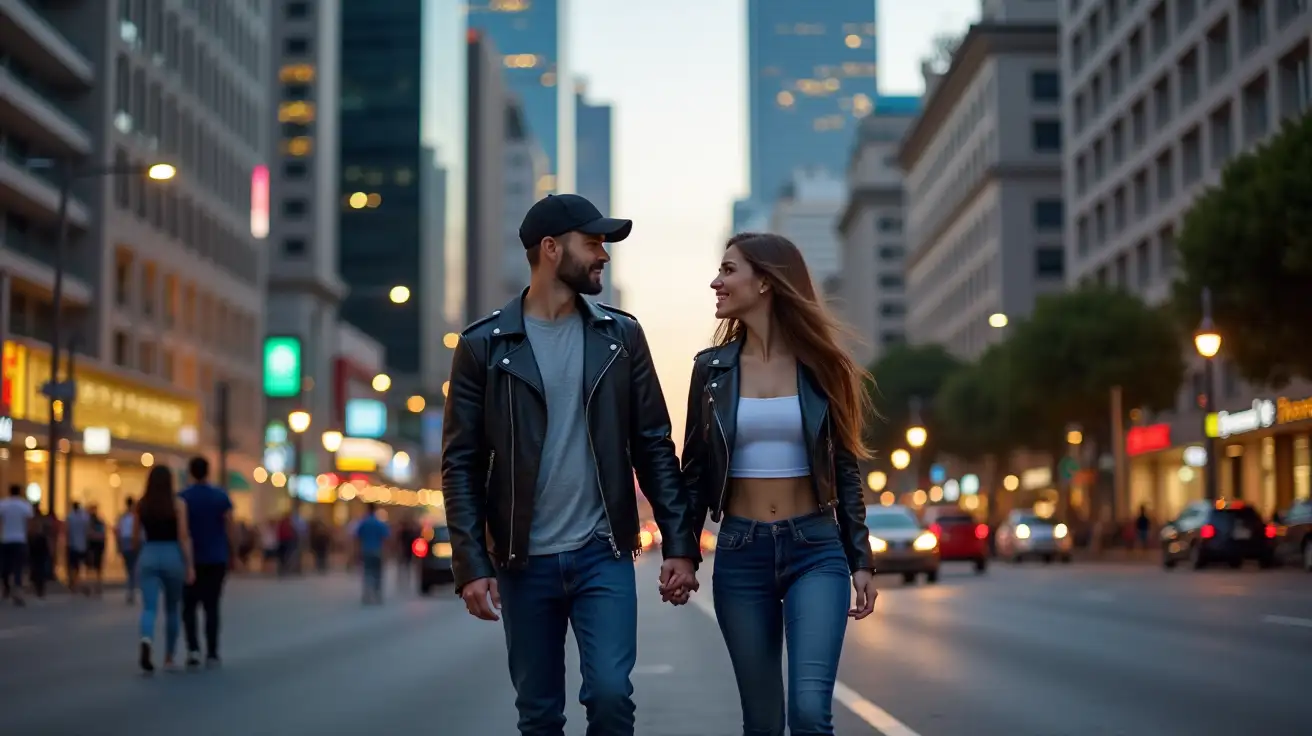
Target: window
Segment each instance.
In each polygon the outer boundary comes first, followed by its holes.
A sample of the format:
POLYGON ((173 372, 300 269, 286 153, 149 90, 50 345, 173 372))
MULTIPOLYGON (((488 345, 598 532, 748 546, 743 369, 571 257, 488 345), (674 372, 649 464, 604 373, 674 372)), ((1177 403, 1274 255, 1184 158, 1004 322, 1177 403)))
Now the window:
POLYGON ((1061 126, 1059 121, 1051 120, 1043 120, 1032 122, 1032 144, 1035 151, 1040 152, 1059 152, 1061 148, 1061 126))
POLYGON ((303 56, 308 55, 310 47, 308 39, 302 38, 287 38, 284 42, 284 53, 289 56, 303 56))
POLYGON ((300 179, 305 177, 308 171, 308 167, 306 163, 302 161, 288 161, 283 163, 283 174, 285 178, 292 179, 300 179))
POLYGON ((1034 249, 1034 276, 1041 278, 1065 278, 1065 248, 1061 248, 1060 245, 1041 245, 1034 249))
POLYGON ((308 204, 306 200, 301 198, 283 200, 282 208, 284 216, 291 217, 302 217, 308 212, 308 204))
POLYGON ((115 331, 114 336, 114 364, 121 367, 131 367, 129 363, 130 344, 129 337, 125 332, 119 331, 115 331))
POLYGON ((305 238, 295 237, 284 238, 282 251, 285 256, 296 257, 303 256, 307 251, 307 244, 305 238))
POLYGON ((887 233, 894 232, 901 232, 902 228, 902 222, 899 218, 880 217, 877 226, 879 232, 887 233))
POLYGON ((1031 96, 1034 101, 1059 101, 1061 93, 1059 73, 1055 71, 1035 71, 1031 73, 1030 84, 1031 96))
POLYGON ((903 316, 905 313, 905 306, 900 303, 894 303, 890 302, 881 304, 880 309, 881 316, 888 317, 892 317, 903 316))
POLYGON ((286 18, 291 19, 302 19, 308 17, 309 13, 309 3, 303 0, 295 0, 286 4, 285 9, 286 18))
POLYGON ((1064 210, 1063 201, 1059 199, 1039 200, 1034 203, 1033 207, 1034 227, 1039 230, 1055 230, 1060 231, 1064 225, 1064 210))
POLYGON ((903 285, 903 280, 900 275, 890 274, 884 274, 879 277, 879 286, 884 288, 895 289, 900 289, 903 285))
POLYGON ((879 248, 879 258, 884 261, 893 261, 904 257, 904 248, 901 246, 884 246, 879 248))

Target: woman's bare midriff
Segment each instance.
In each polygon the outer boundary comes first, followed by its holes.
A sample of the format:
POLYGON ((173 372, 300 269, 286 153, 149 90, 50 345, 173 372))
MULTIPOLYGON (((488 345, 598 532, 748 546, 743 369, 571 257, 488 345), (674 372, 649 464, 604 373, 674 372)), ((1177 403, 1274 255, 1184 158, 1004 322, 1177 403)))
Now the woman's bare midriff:
POLYGON ((817 506, 810 476, 789 478, 730 478, 731 486, 726 514, 757 521, 772 522, 808 514, 816 510, 817 506))

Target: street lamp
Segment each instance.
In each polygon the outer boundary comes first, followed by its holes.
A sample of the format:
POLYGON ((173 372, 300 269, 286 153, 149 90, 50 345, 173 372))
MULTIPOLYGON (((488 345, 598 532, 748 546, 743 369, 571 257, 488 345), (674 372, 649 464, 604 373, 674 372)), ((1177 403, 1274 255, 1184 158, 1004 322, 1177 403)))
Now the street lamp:
POLYGON ((927 438, 927 430, 921 426, 918 425, 907 428, 906 432, 906 438, 909 445, 914 449, 920 449, 926 444, 927 438))
POLYGON ((295 410, 288 415, 288 427, 294 433, 293 448, 293 460, 288 477, 292 482, 293 490, 297 489, 295 479, 300 477, 303 453, 303 438, 311 423, 311 415, 303 410, 295 410))
POLYGON ((371 385, 374 390, 380 392, 385 392, 391 387, 391 379, 386 373, 380 373, 373 378, 371 385))
POLYGON ((1205 496, 1208 501, 1218 498, 1218 465, 1216 457, 1216 439, 1206 431, 1206 416, 1214 411, 1214 364, 1222 343, 1222 337, 1213 324, 1210 288, 1204 287, 1201 294, 1202 304, 1202 316, 1200 325, 1194 336, 1194 342, 1197 352, 1204 360, 1204 383, 1203 402, 1204 440, 1206 444, 1206 463, 1205 496))
POLYGON ((342 432, 334 430, 329 430, 322 433, 322 443, 325 450, 330 453, 335 453, 339 450, 343 440, 343 436, 342 432))
POLYGON ((988 324, 994 328, 1001 328, 1006 327, 1009 321, 1007 315, 1000 313, 994 313, 988 317, 988 324))
POLYGON ((33 158, 26 161, 28 168, 54 170, 58 180, 59 194, 55 245, 53 255, 52 315, 50 335, 50 370, 48 383, 41 387, 41 393, 49 398, 48 444, 49 448, 47 509, 52 515, 56 509, 56 452, 59 442, 60 421, 57 417, 55 407, 61 401, 71 409, 76 395, 75 386, 71 372, 66 381, 59 381, 62 343, 62 305, 65 252, 68 238, 68 210, 73 181, 80 179, 121 175, 144 176, 157 181, 171 180, 176 174, 176 168, 169 164, 96 166, 85 168, 75 167, 70 159, 33 158))
POLYGON ((890 455, 890 461, 893 467, 898 470, 904 470, 910 465, 911 459, 911 455, 907 450, 899 448, 893 451, 890 455))
POLYGON ((887 483, 887 475, 881 471, 871 471, 867 476, 867 484, 871 491, 876 492, 883 491, 887 483))
POLYGON ((307 431, 311 423, 311 416, 308 412, 301 410, 292 411, 288 416, 288 426, 294 433, 301 434, 307 431))
POLYGON ((411 295, 411 291, 407 286, 399 285, 391 288, 389 292, 389 298, 392 303, 397 304, 403 304, 409 301, 411 295))

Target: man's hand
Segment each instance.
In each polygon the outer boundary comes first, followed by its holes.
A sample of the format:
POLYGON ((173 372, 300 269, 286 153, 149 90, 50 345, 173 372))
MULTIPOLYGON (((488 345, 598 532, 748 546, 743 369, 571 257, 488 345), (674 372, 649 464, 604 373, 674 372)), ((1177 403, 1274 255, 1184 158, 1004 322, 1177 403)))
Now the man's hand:
POLYGON ((699 590, 699 584, 696 578, 695 567, 691 559, 683 558, 670 558, 663 561, 660 573, 660 590, 663 602, 668 602, 678 606, 688 603, 692 592, 699 590))
POLYGON ((461 589, 461 596, 465 603, 469 614, 486 621, 499 621, 497 613, 501 607, 501 602, 496 578, 481 578, 468 583, 461 589))

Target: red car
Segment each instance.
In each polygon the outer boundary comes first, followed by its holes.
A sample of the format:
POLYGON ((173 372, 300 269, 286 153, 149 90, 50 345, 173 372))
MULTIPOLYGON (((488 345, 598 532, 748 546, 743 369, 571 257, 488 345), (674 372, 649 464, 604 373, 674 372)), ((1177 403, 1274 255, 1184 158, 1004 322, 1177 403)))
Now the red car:
POLYGON ((942 561, 971 561, 977 574, 987 570, 989 552, 988 537, 990 532, 986 524, 979 523, 968 513, 954 506, 938 506, 927 508, 923 514, 923 521, 939 541, 939 547, 942 561))

